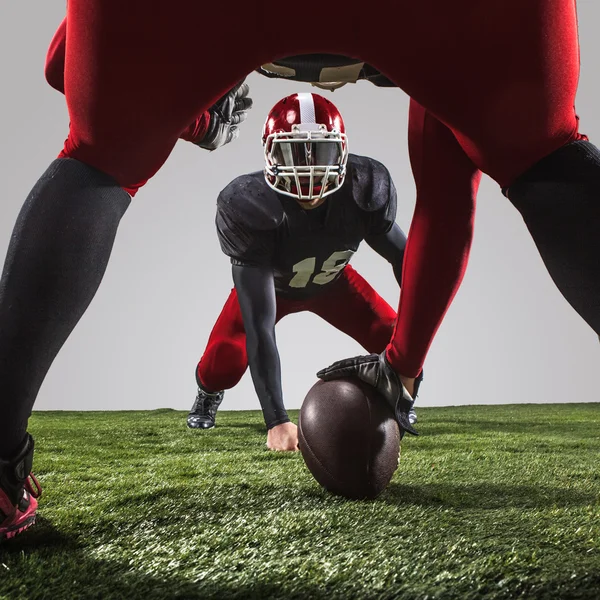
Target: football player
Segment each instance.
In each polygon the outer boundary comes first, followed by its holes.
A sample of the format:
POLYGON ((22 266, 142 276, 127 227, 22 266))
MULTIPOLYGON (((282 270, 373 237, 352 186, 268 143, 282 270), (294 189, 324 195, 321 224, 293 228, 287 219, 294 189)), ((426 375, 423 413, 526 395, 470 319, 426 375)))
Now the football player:
MULTIPOLYGON (((356 2, 333 8, 315 3, 278 13, 271 2, 230 1, 224 14, 222 5, 188 0, 152 4, 139 0, 69 0, 67 7, 65 90, 71 125, 63 150, 34 186, 23 207, 11 237, 0 286, 0 537, 24 518, 26 483, 34 449, 26 425, 42 382, 55 357, 96 293, 106 268, 120 220, 137 191, 161 168, 183 130, 254 69, 292 57, 322 53, 370 65, 414 99, 409 127, 411 158, 417 181, 417 203, 406 247, 398 319, 391 341, 383 354, 360 359, 347 367, 373 384, 399 411, 400 423, 409 426, 410 393, 434 336, 463 276, 472 228, 474 179, 453 178, 438 170, 456 163, 490 174, 522 216, 558 289, 591 327, 600 335, 600 152, 579 133, 574 105, 580 64, 575 0, 461 0, 451 3, 441 0, 356 2), (439 135, 445 143, 433 148, 428 136, 439 135), (438 154, 444 148, 452 155, 438 154)), ((339 82, 336 65, 321 68, 321 82, 339 82)))
MULTIPOLYGON (((0 541, 14 537, 34 524, 38 499, 42 492, 41 485, 31 471, 34 441, 31 436, 27 435, 19 451, 12 461, 4 461, 0 453, 0 541)), ((180 134, 178 138, 189 141, 202 148, 212 151, 231 142, 239 136, 239 126, 246 119, 248 110, 252 108, 252 100, 249 96, 249 85, 242 81, 238 83, 212 106, 197 117, 180 134)), ((45 69, 46 80, 54 88, 64 94, 65 90, 64 74, 66 38, 66 18, 59 27, 52 40, 48 51, 45 69)))
MULTIPOLYGON (((369 352, 382 353, 391 338, 397 314, 348 263, 363 240, 390 263, 400 286, 406 237, 396 222, 396 191, 388 170, 380 163, 370 158, 349 154, 344 121, 335 105, 316 93, 299 93, 281 99, 268 114, 262 134, 266 165, 263 171, 237 177, 218 196, 216 222, 222 251, 230 257, 235 285, 211 333, 208 344, 196 371, 198 395, 186 422, 190 428, 212 428, 225 391, 238 383, 249 365, 268 431, 267 448, 274 450, 297 450, 297 426, 290 422, 283 400, 280 363, 275 336, 275 323, 288 314, 306 311, 314 313, 361 344, 369 352)), ((413 409, 410 419, 413 424, 417 418, 413 409)))

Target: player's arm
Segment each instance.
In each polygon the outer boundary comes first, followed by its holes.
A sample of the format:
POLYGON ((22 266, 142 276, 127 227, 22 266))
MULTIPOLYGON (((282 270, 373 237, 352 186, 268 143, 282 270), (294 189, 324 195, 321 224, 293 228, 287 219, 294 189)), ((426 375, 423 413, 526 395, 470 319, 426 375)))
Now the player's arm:
POLYGON ((236 139, 239 135, 239 125, 246 119, 248 110, 252 107, 252 99, 248 97, 249 85, 242 81, 224 95, 195 121, 181 134, 180 138, 189 141, 202 148, 212 151, 236 139))
POLYGON ((275 337, 276 307, 275 289, 272 269, 268 266, 252 266, 235 263, 232 267, 233 278, 243 319, 247 339, 246 344, 249 366, 255 389, 261 405, 267 429, 290 421, 284 405, 281 381, 281 365, 275 337))
MULTIPOLYGON (((239 135, 239 125, 247 118, 247 112, 252 106, 252 99, 248 97, 249 91, 249 85, 242 81, 223 96, 212 106, 191 123, 180 135, 180 139, 189 141, 202 148, 212 151, 236 139, 239 135)), ((64 94, 64 77, 66 42, 67 21, 65 16, 54 35, 47 52, 45 68, 45 77, 50 86, 64 94)))
POLYGON ((402 284, 402 269, 407 237, 397 223, 393 223, 389 231, 382 234, 369 236, 365 240, 370 247, 391 264, 394 274, 400 288, 402 284))
POLYGON ((217 201, 216 226, 221 249, 231 259, 233 278, 244 325, 248 363, 256 392, 260 402, 268 431, 267 446, 273 450, 296 450, 298 441, 296 424, 291 423, 283 402, 280 360, 275 338, 276 304, 275 286, 272 266, 276 248, 276 231, 283 218, 281 203, 274 195, 260 196, 264 191, 263 178, 259 182, 251 176, 242 176, 235 180, 221 192, 217 201))
POLYGON ((390 173, 384 165, 371 159, 369 163, 371 172, 372 185, 367 212, 363 213, 366 220, 367 232, 364 238, 368 245, 391 264, 397 281, 400 287, 402 282, 402 269, 407 237, 395 221, 397 212, 397 192, 390 173))

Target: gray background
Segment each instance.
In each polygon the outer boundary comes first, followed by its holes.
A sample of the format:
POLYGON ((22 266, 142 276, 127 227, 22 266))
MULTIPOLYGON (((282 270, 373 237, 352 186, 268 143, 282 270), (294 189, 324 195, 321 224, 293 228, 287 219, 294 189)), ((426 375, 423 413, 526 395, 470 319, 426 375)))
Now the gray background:
MULTIPOLYGON (((214 228, 215 199, 220 189, 239 173, 262 169, 261 128, 268 109, 282 96, 311 87, 267 79, 253 74, 249 78, 255 105, 238 141, 212 154, 181 141, 160 173, 140 192, 123 220, 105 280, 86 315, 56 360, 42 388, 35 409, 72 409, 83 410, 189 408, 195 396, 194 370, 212 326, 232 285, 228 259, 221 254, 214 228)), ((480 193, 474 247, 465 280, 437 336, 426 363, 426 380, 418 403, 422 405, 597 401, 596 382, 600 352, 599 340, 556 291, 519 216, 490 179, 484 178, 480 193)), ((0 114, 2 185, 0 212, 0 255, 4 257, 15 218, 30 189, 61 148, 67 132, 68 118, 63 96, 48 87, 42 73, 47 46, 65 11, 64 0, 0 3, 0 71, 2 75, 0 114)), ((383 90, 362 82, 326 95, 338 105, 346 121, 351 151, 379 159, 389 167, 399 192, 398 222, 407 232, 414 206, 414 188, 406 150, 407 97, 399 90, 383 90)), ((287 407, 298 408, 318 369, 339 358, 363 352, 359 346, 311 314, 287 317, 277 328, 287 407)), ((600 52, 596 25, 600 20, 600 5, 591 0, 579 2, 582 72, 578 100, 581 130, 600 141, 600 124, 597 58, 600 52)), ((398 292, 390 267, 367 247, 361 249, 352 263, 393 306, 397 306, 398 292)), ((227 393, 223 409, 259 408, 248 373, 239 386, 227 393)))

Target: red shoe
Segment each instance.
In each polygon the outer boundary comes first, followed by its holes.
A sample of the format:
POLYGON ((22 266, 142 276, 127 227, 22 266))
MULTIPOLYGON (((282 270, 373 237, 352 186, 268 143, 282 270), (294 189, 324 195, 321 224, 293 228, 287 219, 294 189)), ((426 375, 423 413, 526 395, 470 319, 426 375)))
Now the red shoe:
POLYGON ((16 457, 8 461, 0 459, 0 542, 14 537, 32 526, 35 522, 38 503, 37 499, 41 496, 42 490, 38 481, 31 471, 33 459, 34 440, 28 433, 24 445, 16 457))

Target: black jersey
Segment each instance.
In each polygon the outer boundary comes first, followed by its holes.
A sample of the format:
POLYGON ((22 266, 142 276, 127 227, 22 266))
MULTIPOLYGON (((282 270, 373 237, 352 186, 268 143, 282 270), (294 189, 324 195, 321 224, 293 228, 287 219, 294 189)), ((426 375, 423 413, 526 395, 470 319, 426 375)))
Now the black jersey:
POLYGON ((306 55, 292 56, 263 65, 256 71, 262 75, 272 78, 280 78, 317 84, 322 84, 342 82, 355 82, 359 80, 367 80, 379 87, 397 87, 394 83, 370 65, 345 56, 326 54, 308 54, 306 55))
POLYGON ((391 228, 396 218, 396 191, 388 170, 374 159, 349 154, 346 178, 340 189, 326 197, 322 206, 306 211, 295 199, 275 192, 265 181, 263 171, 237 177, 218 196, 216 222, 219 240, 224 253, 230 257, 232 264, 273 267, 276 292, 289 297, 303 298, 318 293, 337 278, 365 237, 386 234, 391 228))

